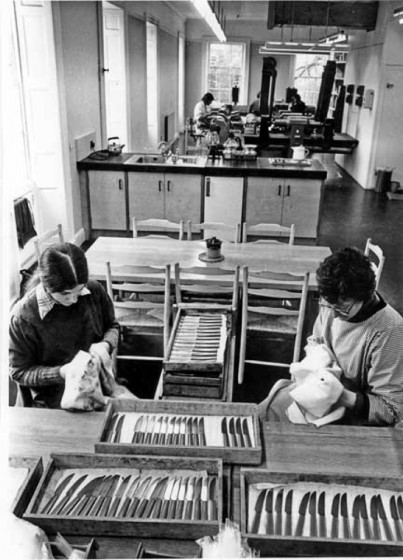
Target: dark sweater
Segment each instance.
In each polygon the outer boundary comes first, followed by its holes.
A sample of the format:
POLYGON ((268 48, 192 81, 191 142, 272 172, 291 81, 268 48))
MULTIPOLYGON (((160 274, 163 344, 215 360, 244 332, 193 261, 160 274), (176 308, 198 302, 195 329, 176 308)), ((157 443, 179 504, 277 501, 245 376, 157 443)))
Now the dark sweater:
POLYGON ((97 281, 89 281, 87 286, 92 294, 80 296, 75 304, 67 307, 57 303, 42 320, 39 313, 35 289, 14 305, 10 322, 10 344, 9 353, 11 378, 20 384, 30 388, 35 406, 43 406, 51 408, 58 408, 64 391, 64 380, 60 374, 60 367, 71 361, 79 350, 88 351, 91 344, 102 341, 107 341, 113 350, 118 344, 119 325, 115 319, 113 305, 102 286, 97 281))

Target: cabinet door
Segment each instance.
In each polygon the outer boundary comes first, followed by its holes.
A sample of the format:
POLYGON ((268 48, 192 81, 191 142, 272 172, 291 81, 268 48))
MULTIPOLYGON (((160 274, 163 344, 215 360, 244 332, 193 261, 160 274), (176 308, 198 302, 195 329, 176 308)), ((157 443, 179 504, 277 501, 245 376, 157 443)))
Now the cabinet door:
POLYGON ((89 183, 89 195, 90 201, 91 223, 92 229, 116 230, 127 230, 125 183, 125 173, 114 171, 88 171, 89 183))
POLYGON ((296 237, 303 237, 316 238, 318 226, 321 196, 321 191, 322 181, 312 181, 296 179, 286 179, 284 189, 282 223, 283 226, 289 226, 294 222, 296 237))
POLYGON ((134 216, 140 220, 153 218, 158 219, 165 219, 164 204, 164 174, 156 172, 128 172, 128 178, 129 200, 129 217, 130 222, 134 216))
POLYGON ((245 219, 248 225, 255 225, 261 223, 265 223, 282 224, 282 210, 283 200, 284 180, 279 178, 250 177, 248 180, 245 219))
POLYGON ((166 219, 175 222, 191 220, 194 224, 201 221, 201 175, 184 175, 173 173, 165 173, 165 215, 166 219))
MULTIPOLYGON (((204 205, 204 222, 222 222, 229 225, 236 225, 241 223, 242 217, 243 184, 245 180, 241 177, 205 177, 204 205)), ((222 240, 234 241, 234 236, 230 231, 216 232, 211 232, 205 231, 203 236, 208 237, 211 235, 219 236, 222 240)))

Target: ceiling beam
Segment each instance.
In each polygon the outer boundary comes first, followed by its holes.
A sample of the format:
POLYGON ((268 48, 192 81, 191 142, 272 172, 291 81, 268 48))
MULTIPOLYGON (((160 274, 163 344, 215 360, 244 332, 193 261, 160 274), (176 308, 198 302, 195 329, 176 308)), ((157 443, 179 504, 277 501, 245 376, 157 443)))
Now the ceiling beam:
POLYGON ((267 28, 272 29, 276 26, 302 26, 300 25, 313 26, 347 28, 370 31, 374 30, 376 26, 378 7, 379 1, 328 1, 274 1, 270 0, 268 3, 268 9, 267 28))

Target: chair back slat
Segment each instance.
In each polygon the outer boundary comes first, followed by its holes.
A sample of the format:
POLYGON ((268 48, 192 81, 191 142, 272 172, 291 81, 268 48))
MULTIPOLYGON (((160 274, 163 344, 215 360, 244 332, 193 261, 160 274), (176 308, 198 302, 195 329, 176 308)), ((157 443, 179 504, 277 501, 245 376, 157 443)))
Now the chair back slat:
POLYGON ((181 220, 177 223, 171 221, 166 219, 156 219, 152 218, 143 220, 138 220, 135 216, 132 219, 132 227, 133 237, 138 237, 139 231, 152 232, 161 232, 161 234, 148 234, 147 237, 160 238, 168 238, 168 235, 162 235, 162 232, 177 232, 179 241, 184 239, 185 225, 185 221, 181 220))
POLYGON ((372 239, 368 238, 366 242, 364 253, 370 260, 375 274, 376 288, 377 290, 378 288, 385 261, 385 257, 383 251, 380 246, 372 243, 372 239))
POLYGON ((36 259, 39 261, 40 256, 46 247, 52 244, 57 243, 64 243, 64 236, 62 224, 58 224, 56 227, 43 233, 36 236, 33 240, 35 251, 36 259))
POLYGON ((205 231, 222 232, 232 232, 233 236, 233 242, 237 243, 241 241, 241 224, 239 223, 234 225, 228 224, 221 222, 213 222, 193 223, 189 220, 187 223, 187 236, 188 240, 192 240, 193 236, 193 232, 202 233, 204 239, 206 238, 205 231))
POLYGON ((283 241, 267 238, 288 238, 288 245, 294 245, 295 235, 295 224, 293 224, 289 227, 271 223, 261 223, 254 225, 249 225, 244 221, 242 231, 242 242, 246 244, 248 235, 255 237, 263 238, 252 242, 257 243, 280 243, 283 241))

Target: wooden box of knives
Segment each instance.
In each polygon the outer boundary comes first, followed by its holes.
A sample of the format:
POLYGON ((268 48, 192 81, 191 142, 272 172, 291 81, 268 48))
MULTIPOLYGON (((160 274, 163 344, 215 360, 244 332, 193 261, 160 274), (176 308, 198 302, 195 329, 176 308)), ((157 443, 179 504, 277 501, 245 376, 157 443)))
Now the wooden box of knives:
POLYGON ((192 458, 139 456, 135 457, 106 454, 52 454, 23 518, 37 525, 47 532, 88 536, 114 536, 185 539, 196 539, 206 535, 217 534, 223 511, 223 469, 221 460, 192 458))
POLYGON ((261 555, 282 556, 401 556, 403 552, 403 479, 314 473, 304 474, 275 472, 263 470, 241 468, 241 530, 251 546, 259 550, 261 555))
POLYGON ((228 463, 255 465, 260 464, 262 454, 257 405, 252 403, 237 403, 189 401, 153 400, 135 400, 123 399, 111 401, 108 405, 98 441, 95 445, 95 451, 105 453, 163 455, 205 457, 217 457, 228 463))
POLYGON ((9 470, 7 478, 7 487, 2 492, 2 498, 7 500, 10 505, 9 511, 18 517, 21 517, 26 509, 43 472, 43 466, 42 459, 38 457, 9 456, 9 470))

